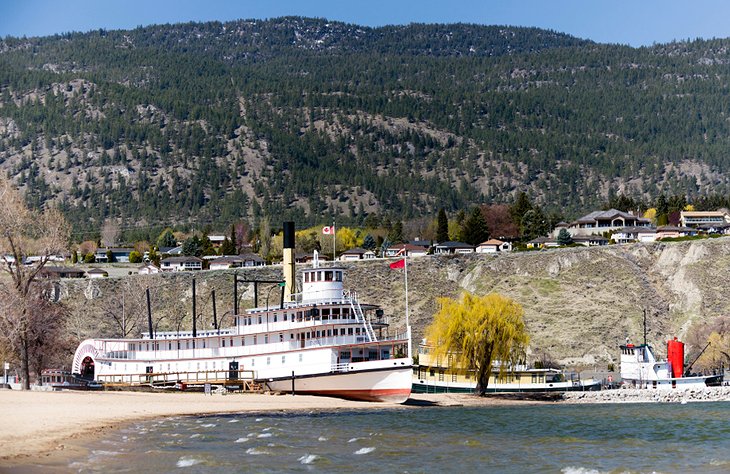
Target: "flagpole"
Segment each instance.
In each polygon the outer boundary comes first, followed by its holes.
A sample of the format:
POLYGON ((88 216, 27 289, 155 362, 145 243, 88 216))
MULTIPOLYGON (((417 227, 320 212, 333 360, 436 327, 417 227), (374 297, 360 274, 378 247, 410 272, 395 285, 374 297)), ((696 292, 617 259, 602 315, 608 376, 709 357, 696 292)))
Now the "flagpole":
POLYGON ((333 238, 333 265, 336 260, 336 234, 335 221, 333 220, 332 230, 333 238))
POLYGON ((408 267, 407 250, 404 257, 405 263, 405 293, 406 315, 406 320, 408 343, 408 358, 412 360, 411 335, 411 329, 409 321, 409 313, 408 290, 408 267))

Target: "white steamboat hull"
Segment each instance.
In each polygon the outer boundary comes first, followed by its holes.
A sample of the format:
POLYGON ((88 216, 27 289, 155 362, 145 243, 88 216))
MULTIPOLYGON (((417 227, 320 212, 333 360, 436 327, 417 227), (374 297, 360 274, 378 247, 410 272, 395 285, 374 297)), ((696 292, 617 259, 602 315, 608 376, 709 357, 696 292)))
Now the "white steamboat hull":
POLYGON ((300 376, 270 380, 262 380, 271 390, 299 394, 323 395, 356 400, 398 403, 403 403, 409 398, 411 391, 412 366, 401 366, 378 369, 357 370, 300 376))

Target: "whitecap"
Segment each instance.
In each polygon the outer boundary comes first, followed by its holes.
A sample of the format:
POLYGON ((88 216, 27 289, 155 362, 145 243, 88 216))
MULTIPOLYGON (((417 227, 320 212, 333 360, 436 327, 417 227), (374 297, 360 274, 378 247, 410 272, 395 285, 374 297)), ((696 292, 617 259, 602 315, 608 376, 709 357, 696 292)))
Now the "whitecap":
POLYGON ((266 432, 271 430, 272 429, 271 427, 267 427, 267 428, 262 429, 262 431, 266 432))
POLYGON ((189 467, 193 466, 202 462, 202 460, 197 459, 190 457, 182 457, 176 462, 177 467, 189 467))
POLYGON ((268 454, 268 452, 264 450, 260 450, 255 448, 250 448, 246 450, 246 453, 252 455, 257 455, 268 454))
POLYGON ((201 436, 201 434, 197 433, 190 436, 191 439, 196 438, 201 436))
POLYGON ((206 428, 211 428, 216 426, 218 425, 211 423, 207 423, 209 424, 204 424, 200 426, 206 428))
POLYGON ((353 438, 349 440, 348 439, 348 443, 352 443, 357 441, 361 439, 362 438, 357 438, 353 438))
POLYGON ((250 440, 249 439, 248 437, 241 437, 236 440, 235 443, 242 443, 250 440))
POLYGON ((328 441, 328 438, 321 436, 317 440, 321 442, 328 441))
POLYGON ((230 421, 229 419, 229 423, 236 423, 240 421, 241 420, 235 419, 231 419, 230 421))
POLYGON ((267 438, 272 436, 272 434, 270 433, 263 433, 256 436, 259 438, 267 438))
POLYGON ((353 453, 356 455, 368 454, 369 453, 375 451, 376 448, 374 447, 364 447, 353 453))
POLYGON ((263 421, 263 418, 256 418, 255 421, 258 422, 263 421))
POLYGON ((306 454, 297 459, 299 460, 301 464, 311 464, 318 459, 317 455, 310 454, 306 454))
POLYGON ((601 471, 594 469, 581 467, 569 466, 562 469, 560 473, 567 474, 601 474, 601 471))

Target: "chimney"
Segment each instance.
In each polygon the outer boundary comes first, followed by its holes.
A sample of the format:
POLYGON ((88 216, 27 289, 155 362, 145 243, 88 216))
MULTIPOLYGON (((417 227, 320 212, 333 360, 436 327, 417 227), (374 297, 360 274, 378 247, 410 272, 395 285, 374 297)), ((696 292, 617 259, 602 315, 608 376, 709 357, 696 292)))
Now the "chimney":
POLYGON ((283 225, 283 268, 285 284, 284 291, 284 301, 291 301, 296 290, 295 279, 295 260, 294 256, 295 246, 295 229, 294 222, 290 221, 286 221, 283 225))

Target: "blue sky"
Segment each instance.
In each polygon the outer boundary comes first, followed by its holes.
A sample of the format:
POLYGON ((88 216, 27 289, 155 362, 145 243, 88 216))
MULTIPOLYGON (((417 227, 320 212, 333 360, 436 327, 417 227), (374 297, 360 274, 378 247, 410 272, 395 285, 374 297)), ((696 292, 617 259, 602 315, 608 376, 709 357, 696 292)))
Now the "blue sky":
POLYGON ((638 46, 684 39, 730 37, 730 0, 631 0, 527 0, 523 1, 501 0, 442 0, 279 0, 123 0, 0 0, 0 36, 36 36, 73 31, 86 31, 100 28, 113 29, 129 29, 139 25, 216 20, 224 21, 241 18, 265 19, 288 15, 319 17, 370 26, 393 24, 465 22, 492 25, 532 26, 551 29, 600 42, 619 43, 638 46))

